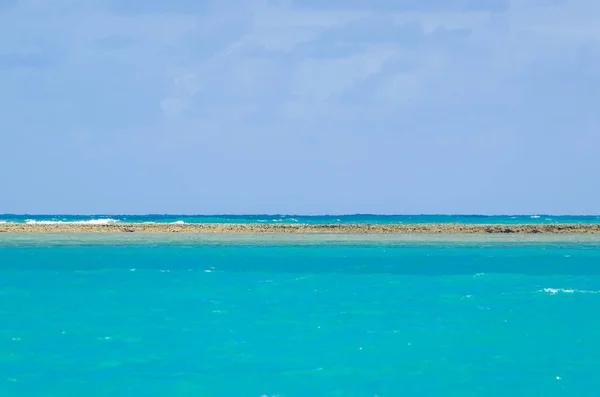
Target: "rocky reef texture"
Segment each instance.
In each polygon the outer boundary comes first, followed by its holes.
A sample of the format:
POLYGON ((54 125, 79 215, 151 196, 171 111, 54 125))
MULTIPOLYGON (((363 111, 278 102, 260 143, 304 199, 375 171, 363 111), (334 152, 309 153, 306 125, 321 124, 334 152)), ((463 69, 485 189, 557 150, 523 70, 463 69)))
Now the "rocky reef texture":
POLYGON ((40 232, 44 233, 53 232, 83 233, 92 232, 155 232, 174 233, 178 232, 191 233, 472 233, 495 234, 518 233, 526 234, 539 233, 600 233, 600 224, 513 224, 509 225, 493 224, 208 224, 122 223, 102 225, 61 223, 53 224, 28 224, 6 223, 0 225, 0 232, 40 232))

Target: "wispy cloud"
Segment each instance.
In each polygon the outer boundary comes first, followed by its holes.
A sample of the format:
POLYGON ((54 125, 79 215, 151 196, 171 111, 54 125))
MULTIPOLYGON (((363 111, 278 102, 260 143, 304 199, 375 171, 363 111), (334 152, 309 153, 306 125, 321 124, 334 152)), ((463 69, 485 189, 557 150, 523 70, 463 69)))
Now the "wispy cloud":
POLYGON ((173 86, 171 95, 164 98, 161 102, 161 107, 164 113, 171 116, 178 115, 184 112, 190 108, 190 103, 194 96, 201 89, 201 83, 199 80, 197 75, 192 73, 188 73, 186 74, 178 74, 173 80, 173 86))

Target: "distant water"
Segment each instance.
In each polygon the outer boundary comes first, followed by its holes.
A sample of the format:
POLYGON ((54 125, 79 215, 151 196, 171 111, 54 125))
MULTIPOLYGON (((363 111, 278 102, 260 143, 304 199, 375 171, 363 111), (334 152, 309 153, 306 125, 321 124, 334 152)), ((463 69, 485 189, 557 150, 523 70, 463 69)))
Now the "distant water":
POLYGON ((597 396, 600 389, 600 316, 600 236, 524 236, 520 238, 470 236, 332 236, 178 235, 63 234, 57 235, 0 233, 0 396, 219 396, 493 396, 597 396))
POLYGON ((434 223, 497 224, 541 224, 574 223, 600 223, 600 215, 575 216, 559 215, 497 215, 493 216, 479 215, 331 215, 310 216, 290 215, 84 215, 20 215, 2 214, 0 218, 0 223, 78 223, 105 224, 123 222, 142 223, 146 222, 157 223, 281 223, 293 224, 358 223, 383 224, 411 224, 434 223))

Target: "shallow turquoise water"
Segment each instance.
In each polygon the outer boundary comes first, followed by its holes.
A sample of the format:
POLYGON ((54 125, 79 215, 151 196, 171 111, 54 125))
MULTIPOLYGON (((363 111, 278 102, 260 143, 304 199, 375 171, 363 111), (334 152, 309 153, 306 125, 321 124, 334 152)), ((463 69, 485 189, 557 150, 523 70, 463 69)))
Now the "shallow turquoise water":
POLYGON ((507 396, 596 396, 600 386, 600 315, 600 239, 587 236, 501 238, 420 236, 416 237, 340 236, 184 236, 12 235, 0 233, 0 396, 507 396))

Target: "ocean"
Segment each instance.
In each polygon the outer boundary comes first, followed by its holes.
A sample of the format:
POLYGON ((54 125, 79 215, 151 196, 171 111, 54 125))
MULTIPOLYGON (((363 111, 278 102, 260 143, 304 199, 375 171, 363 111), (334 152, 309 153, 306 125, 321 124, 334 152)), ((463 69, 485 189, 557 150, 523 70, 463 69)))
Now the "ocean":
POLYGON ((493 236, 473 235, 298 235, 78 234, 0 233, 0 396, 217 396, 371 396, 597 396, 600 389, 600 319, 594 309, 600 307, 600 235, 493 236))
POLYGON ((349 215, 199 215, 106 215, 99 214, 93 215, 22 215, 0 214, 0 223, 39 223, 43 224, 62 223, 78 223, 101 224, 120 223, 226 223, 245 224, 249 223, 320 224, 407 224, 440 223, 487 224, 579 224, 600 223, 600 215, 473 215, 371 215, 367 214, 349 215))

